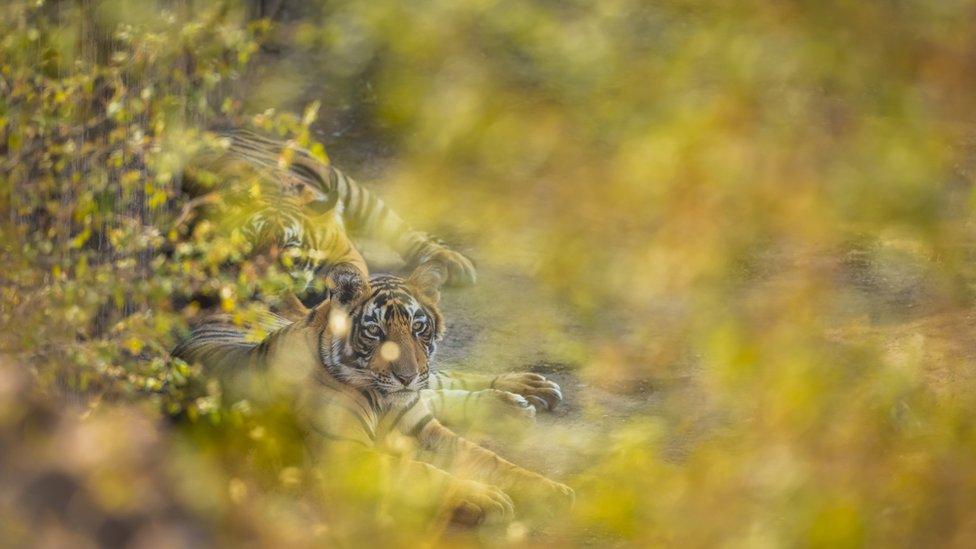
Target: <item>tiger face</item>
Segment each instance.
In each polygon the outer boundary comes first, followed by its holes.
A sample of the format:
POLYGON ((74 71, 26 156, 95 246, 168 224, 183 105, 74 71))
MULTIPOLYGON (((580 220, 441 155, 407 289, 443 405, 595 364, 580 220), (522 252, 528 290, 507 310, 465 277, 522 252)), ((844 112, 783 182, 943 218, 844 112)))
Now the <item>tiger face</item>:
POLYGON ((431 361, 436 351, 437 342, 442 338, 444 331, 443 319, 437 307, 438 290, 416 273, 407 279, 389 275, 373 275, 357 300, 349 304, 346 314, 348 328, 343 335, 334 334, 326 363, 332 375, 341 381, 359 388, 372 388, 384 395, 418 391, 427 387, 431 361))

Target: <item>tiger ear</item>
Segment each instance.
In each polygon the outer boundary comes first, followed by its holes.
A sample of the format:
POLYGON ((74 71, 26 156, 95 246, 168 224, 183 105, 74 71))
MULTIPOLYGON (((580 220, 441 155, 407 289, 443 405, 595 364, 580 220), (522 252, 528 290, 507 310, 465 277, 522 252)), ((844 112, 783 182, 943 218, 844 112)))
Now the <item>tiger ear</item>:
POLYGON ((358 267, 349 263, 341 263, 332 267, 326 276, 326 284, 329 294, 329 301, 347 308, 354 303, 369 293, 369 283, 367 275, 358 267))
POLYGON ((425 297, 434 303, 438 302, 440 298, 440 287, 447 281, 447 270, 440 262, 434 261, 428 261, 418 266, 409 277, 407 282, 421 293, 425 297))

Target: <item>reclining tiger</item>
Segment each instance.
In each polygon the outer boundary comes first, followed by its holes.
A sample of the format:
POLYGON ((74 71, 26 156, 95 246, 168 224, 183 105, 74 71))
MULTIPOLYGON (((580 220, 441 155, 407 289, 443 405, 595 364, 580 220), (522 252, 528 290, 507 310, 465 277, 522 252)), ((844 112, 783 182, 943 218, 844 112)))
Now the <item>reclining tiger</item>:
POLYGON ((226 393, 296 395, 296 409, 312 439, 331 445, 352 445, 382 454, 403 438, 413 442, 425 459, 404 458, 412 473, 450 493, 453 518, 466 523, 513 517, 515 501, 567 504, 574 498, 571 488, 527 470, 456 434, 448 426, 466 424, 477 411, 526 417, 551 408, 562 398, 558 385, 535 373, 512 373, 492 376, 436 371, 431 361, 446 329, 437 305, 443 283, 474 283, 474 267, 466 258, 425 234, 411 229, 376 197, 332 167, 297 149, 289 162, 279 162, 285 145, 250 133, 235 132, 225 154, 209 160, 224 163, 220 173, 232 178, 254 178, 269 201, 246 210, 245 230, 256 243, 255 253, 270 253, 292 268, 299 266, 296 276, 311 283, 317 276, 326 279, 326 297, 310 310, 292 296, 288 303, 291 319, 269 313, 257 326, 240 327, 216 317, 202 323, 173 352, 174 356, 202 364, 220 378, 226 393), (345 223, 387 240, 414 268, 407 278, 384 274, 368 275, 366 264, 343 231, 345 223), (255 329, 268 335, 258 341, 250 333, 255 329))

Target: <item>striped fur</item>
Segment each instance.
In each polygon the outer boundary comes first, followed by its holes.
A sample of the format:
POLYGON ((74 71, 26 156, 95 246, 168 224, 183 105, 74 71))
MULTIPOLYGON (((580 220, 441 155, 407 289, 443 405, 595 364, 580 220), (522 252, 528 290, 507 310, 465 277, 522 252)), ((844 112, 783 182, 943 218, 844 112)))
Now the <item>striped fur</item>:
POLYGON ((307 283, 327 271, 331 265, 354 264, 365 275, 369 271, 347 234, 378 239, 388 244, 411 268, 435 259, 448 268, 448 283, 470 284, 475 281, 475 269, 469 260, 426 233, 414 229, 372 192, 330 164, 317 159, 306 150, 245 130, 235 130, 224 133, 227 150, 201 155, 196 164, 217 173, 225 180, 241 186, 229 190, 227 200, 240 219, 234 222, 259 254, 274 250, 282 254, 289 272, 307 283))
POLYGON ((547 395, 543 390, 559 387, 538 383, 534 373, 492 377, 466 376, 432 373, 431 362, 444 329, 434 290, 440 278, 429 276, 430 268, 421 266, 407 280, 387 275, 374 275, 360 298, 344 306, 328 299, 295 323, 269 314, 255 329, 271 333, 257 341, 248 330, 219 320, 202 324, 172 352, 177 357, 204 364, 235 391, 276 395, 297 395, 297 406, 311 436, 331 444, 343 444, 380 452, 404 445, 394 442, 402 438, 413 442, 423 460, 408 459, 410 473, 447 487, 455 505, 469 513, 465 520, 481 520, 492 514, 510 517, 514 508, 510 493, 517 501, 544 500, 564 504, 572 501, 572 489, 528 471, 457 435, 436 417, 442 413, 460 422, 465 419, 456 406, 468 407, 481 399, 508 395, 511 407, 525 411, 532 408, 524 397, 505 391, 502 387, 515 388, 515 378, 536 397, 547 395), (482 388, 472 393, 458 388, 459 384, 482 388))

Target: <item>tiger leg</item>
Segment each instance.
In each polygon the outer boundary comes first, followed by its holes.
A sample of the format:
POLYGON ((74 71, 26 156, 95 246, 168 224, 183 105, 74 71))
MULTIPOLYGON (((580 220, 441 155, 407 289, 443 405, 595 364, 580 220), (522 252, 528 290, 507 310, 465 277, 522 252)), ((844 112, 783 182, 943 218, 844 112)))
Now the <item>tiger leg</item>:
POLYGON ((463 478, 468 478, 499 487, 514 498, 516 502, 522 505, 541 505, 550 512, 571 506, 575 497, 572 489, 564 484, 549 479, 542 475, 515 465, 494 453, 456 434, 435 419, 427 422, 415 435, 420 447, 425 449, 433 462, 439 464, 463 478))
POLYGON ((341 261, 330 266, 326 275, 326 284, 330 298, 342 305, 351 303, 366 293, 369 285, 368 281, 369 275, 365 262, 356 250, 350 247, 351 252, 341 261))
POLYGON ((432 464, 412 459, 412 432, 420 430, 434 419, 424 401, 418 396, 388 409, 378 408, 370 394, 350 391, 319 391, 305 388, 299 408, 309 430, 312 454, 325 463, 363 463, 373 460, 386 484, 380 487, 388 490, 400 486, 410 486, 409 500, 416 502, 446 502, 441 511, 455 520, 467 523, 495 519, 511 519, 514 508, 511 498, 501 489, 470 478, 460 478, 432 464))
POLYGON ((439 511, 465 523, 511 518, 514 508, 511 498, 499 488, 471 479, 459 478, 431 464, 412 459, 408 445, 389 442, 404 438, 402 432, 414 430, 432 420, 428 409, 419 397, 385 414, 378 408, 372 397, 364 393, 314 386, 305 386, 300 390, 297 408, 309 435, 306 440, 310 459, 330 464, 342 463, 359 465, 372 462, 384 481, 383 489, 409 486, 408 503, 441 502, 439 511))
POLYGON ((433 464, 450 471, 457 476, 496 486, 525 504, 539 503, 559 507, 572 503, 573 491, 569 487, 549 479, 539 474, 520 467, 502 458, 493 452, 459 436, 436 420, 422 395, 418 396, 401 406, 397 406, 387 412, 380 424, 383 432, 391 433, 395 432, 415 440, 419 447, 433 464))
POLYGON ((434 372, 430 375, 429 389, 460 389, 468 391, 476 391, 490 389, 512 393, 522 396, 537 410, 552 410, 562 399, 562 394, 559 385, 541 375, 530 372, 519 372, 496 375, 488 375, 446 370, 434 372))
POLYGON ((317 222, 313 220, 319 230, 315 236, 316 249, 306 250, 302 252, 311 255, 312 262, 325 265, 325 281, 329 296, 340 304, 348 304, 360 297, 367 291, 369 274, 367 265, 363 257, 353 244, 341 223, 331 224, 326 221, 317 222))
POLYGON ((341 211, 348 227, 356 234, 379 239, 391 247, 407 264, 410 269, 429 261, 436 261, 447 267, 449 284, 470 285, 476 281, 476 273, 473 263, 463 255, 426 233, 414 229, 374 193, 336 169, 332 168, 334 176, 334 188, 342 205, 341 211))
POLYGON ((512 519, 514 514, 514 504, 510 496, 500 488, 471 479, 460 478, 434 465, 408 457, 394 455, 356 443, 329 438, 318 437, 309 444, 309 457, 315 464, 328 464, 331 470, 326 476, 335 474, 336 464, 346 463, 358 465, 372 462, 376 467, 384 490, 393 497, 403 496, 406 503, 426 509, 431 509, 439 516, 456 523, 467 525, 505 521, 512 519), (388 492, 409 485, 408 493, 388 492))
MULTIPOLYGON (((336 241, 329 250, 311 250, 311 253, 316 254, 320 257, 328 258, 328 265, 325 269, 325 282, 329 297, 341 304, 348 304, 364 294, 368 286, 368 268, 361 254, 354 248, 346 235, 343 233, 335 237, 336 241)), ((276 306, 277 312, 288 319, 297 320, 306 316, 310 312, 295 292, 287 292, 278 299, 276 306)), ((306 249, 301 253, 310 253, 306 249)))
POLYGON ((515 425, 531 422, 535 418, 536 409, 522 396, 514 393, 493 389, 485 389, 478 391, 469 391, 458 389, 427 389, 420 392, 431 412, 438 420, 447 425, 466 427, 474 426, 505 429, 515 425))

